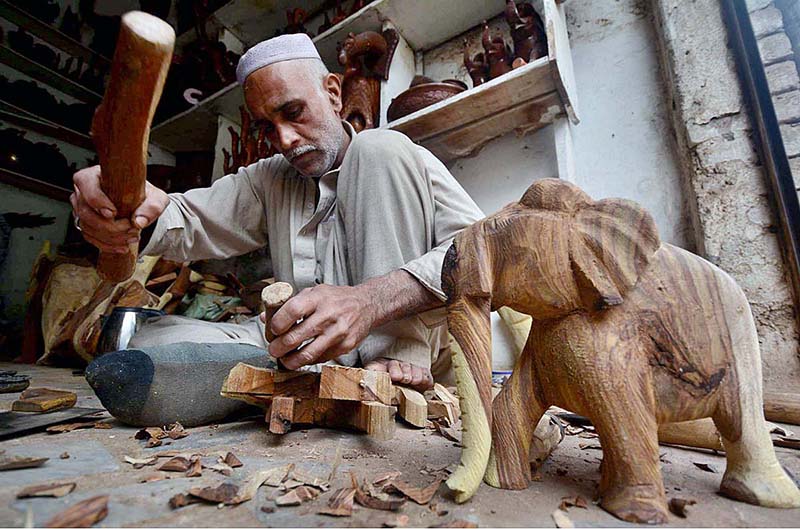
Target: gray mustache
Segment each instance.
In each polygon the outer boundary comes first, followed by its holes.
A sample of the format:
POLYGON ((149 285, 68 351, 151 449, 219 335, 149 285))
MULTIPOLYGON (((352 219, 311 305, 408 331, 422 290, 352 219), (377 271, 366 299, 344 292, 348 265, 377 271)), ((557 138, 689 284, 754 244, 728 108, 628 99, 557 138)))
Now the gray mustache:
POLYGON ((300 156, 317 150, 316 146, 310 145, 303 145, 291 150, 284 153, 284 157, 291 163, 294 159, 300 156))

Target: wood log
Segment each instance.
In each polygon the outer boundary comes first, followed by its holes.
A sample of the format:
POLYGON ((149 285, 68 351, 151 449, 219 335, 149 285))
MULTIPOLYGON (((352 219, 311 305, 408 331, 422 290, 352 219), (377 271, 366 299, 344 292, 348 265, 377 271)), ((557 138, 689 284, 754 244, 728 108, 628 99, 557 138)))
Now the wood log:
POLYGON ((764 392, 764 408, 766 419, 777 422, 800 425, 800 394, 796 393, 782 393, 764 392))
POLYGON ((426 400, 422 394, 409 388, 394 386, 395 396, 393 402, 397 407, 399 416, 405 421, 413 426, 422 428, 426 426, 427 422, 428 408, 426 400))
POLYGON ((365 402, 378 401, 385 405, 391 405, 393 393, 390 375, 386 372, 372 371, 342 366, 324 365, 321 370, 319 397, 325 399, 360 401, 365 402))
POLYGON ((77 398, 76 394, 68 391, 58 390, 54 390, 46 388, 29 388, 21 393, 19 400, 13 402, 12 407, 12 411, 28 412, 46 412, 69 408, 75 405, 77 398))
POLYGON ((658 426, 658 438, 660 443, 672 444, 720 451, 724 451, 719 432, 713 422, 709 417, 704 419, 675 423, 665 423, 658 426))
POLYGON ((274 340, 276 336, 271 330, 271 320, 274 315, 283 305, 287 301, 293 296, 293 288, 290 284, 283 282, 279 282, 266 286, 261 292, 262 308, 265 314, 265 338, 268 343, 274 340))
POLYGON ((291 397, 287 397, 276 396, 272 400, 269 417, 269 431, 275 434, 285 434, 289 432, 293 423, 295 398, 291 397))
MULTIPOLYGON (((101 187, 117 208, 117 218, 129 219, 145 197, 145 184, 149 130, 164 84, 174 48, 175 34, 171 26, 157 17, 133 10, 123 16, 107 89, 102 102, 96 111, 92 126, 92 133, 102 169, 101 187)), ((103 279, 114 282, 122 282, 132 275, 137 256, 137 244, 133 243, 126 254, 101 253, 98 262, 98 272, 103 279)))

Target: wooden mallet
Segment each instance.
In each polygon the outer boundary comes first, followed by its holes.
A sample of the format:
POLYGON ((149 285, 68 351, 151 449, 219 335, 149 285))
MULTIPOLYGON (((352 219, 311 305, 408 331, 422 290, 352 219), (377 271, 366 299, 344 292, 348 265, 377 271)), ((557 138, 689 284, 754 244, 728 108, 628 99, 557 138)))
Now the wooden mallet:
MULTIPOLYGON (((92 134, 101 165, 101 188, 117 208, 117 218, 129 219, 144 199, 150 126, 161 94, 170 64, 175 41, 175 32, 167 22, 143 12, 133 11, 123 15, 109 80, 103 99, 95 113, 92 125, 92 134)), ((138 252, 137 244, 131 244, 126 254, 101 253, 98 262, 98 272, 103 279, 115 282, 125 281, 133 274, 138 252)))
POLYGON ((284 282, 277 282, 263 288, 261 294, 262 304, 262 308, 265 313, 265 338, 268 343, 274 340, 277 336, 270 330, 271 320, 274 315, 292 296, 294 292, 292 285, 284 282))

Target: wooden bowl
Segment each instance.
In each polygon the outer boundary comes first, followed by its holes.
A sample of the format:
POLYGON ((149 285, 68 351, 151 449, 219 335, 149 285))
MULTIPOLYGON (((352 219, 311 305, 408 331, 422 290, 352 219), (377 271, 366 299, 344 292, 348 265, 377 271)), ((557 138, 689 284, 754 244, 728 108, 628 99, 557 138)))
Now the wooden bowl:
POLYGON ((464 91, 464 87, 452 83, 440 82, 416 84, 393 99, 387 111, 387 117, 390 122, 398 119, 464 91))

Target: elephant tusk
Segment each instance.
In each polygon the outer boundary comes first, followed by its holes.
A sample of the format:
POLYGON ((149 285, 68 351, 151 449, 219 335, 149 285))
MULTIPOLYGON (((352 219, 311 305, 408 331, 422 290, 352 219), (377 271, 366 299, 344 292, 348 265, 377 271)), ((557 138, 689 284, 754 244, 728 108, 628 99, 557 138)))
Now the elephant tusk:
POLYGON ((447 481, 447 485, 455 494, 455 502, 464 503, 474 495, 483 479, 488 462, 491 445, 491 432, 474 377, 467 362, 463 351, 457 343, 452 343, 453 366, 461 404, 462 424, 462 447, 461 461, 455 471, 447 481))

